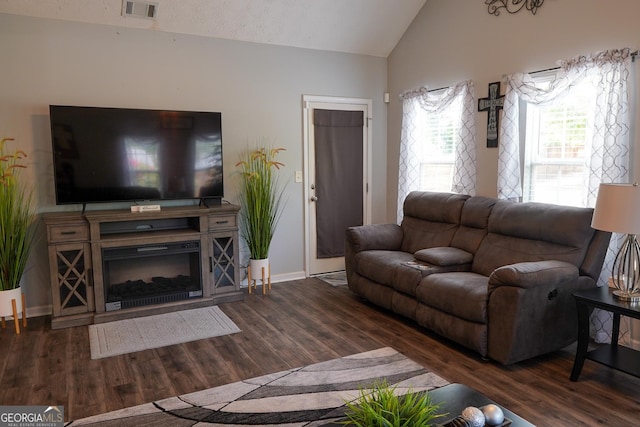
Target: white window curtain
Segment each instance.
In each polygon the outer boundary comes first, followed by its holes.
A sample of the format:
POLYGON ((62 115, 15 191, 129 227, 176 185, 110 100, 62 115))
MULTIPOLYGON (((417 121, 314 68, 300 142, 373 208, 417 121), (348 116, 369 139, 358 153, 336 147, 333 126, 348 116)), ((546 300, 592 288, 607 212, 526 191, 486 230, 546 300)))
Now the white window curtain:
POLYGON ((458 130, 458 139, 455 145, 455 154, 453 180, 451 190, 456 193, 475 195, 477 166, 475 136, 475 95, 473 81, 463 81, 442 91, 430 92, 425 86, 399 95, 403 102, 403 114, 399 163, 397 220, 401 222, 403 215, 403 210, 402 206, 405 198, 410 192, 419 189, 420 165, 420 158, 418 153, 426 115, 440 113, 459 97, 461 97, 462 108, 458 130))
POLYGON ((528 74, 521 73, 505 76, 503 80, 506 84, 503 118, 501 125, 501 142, 499 150, 498 179, 498 197, 506 199, 520 199, 522 195, 521 178, 519 120, 519 100, 538 105, 545 105, 567 94, 573 86, 586 77, 594 77, 597 88, 596 110, 594 114, 589 165, 590 174, 588 182, 588 206, 594 206, 599 182, 625 182, 629 177, 629 106, 628 83, 630 73, 631 49, 624 49, 604 51, 588 56, 580 56, 567 61, 562 61, 558 77, 552 81, 546 90, 539 88, 528 74))
MULTIPOLYGON (((629 181, 629 130, 630 126, 628 85, 631 72, 631 49, 625 48, 595 53, 587 56, 579 56, 569 60, 561 61, 559 73, 546 90, 537 87, 529 75, 522 73, 504 76, 506 87, 498 165, 498 198, 520 200, 522 196, 520 155, 519 114, 519 100, 538 105, 545 105, 567 94, 574 85, 586 78, 592 78, 596 88, 595 110, 593 114, 591 128, 590 154, 587 159, 588 176, 585 182, 587 187, 586 206, 594 207, 600 182, 624 183, 629 181)), ((596 331, 594 337, 597 342, 604 342, 610 339, 610 317, 598 310, 592 318, 592 325, 596 331)), ((622 235, 613 235, 598 284, 602 286, 606 285, 617 250, 620 246, 622 235)))

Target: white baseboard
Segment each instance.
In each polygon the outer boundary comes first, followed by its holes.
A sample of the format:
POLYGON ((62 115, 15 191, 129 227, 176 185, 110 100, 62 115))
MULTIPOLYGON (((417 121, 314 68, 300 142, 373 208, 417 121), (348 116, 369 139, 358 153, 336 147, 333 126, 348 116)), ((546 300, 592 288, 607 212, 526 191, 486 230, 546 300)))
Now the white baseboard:
POLYGON ((300 272, 295 272, 277 275, 272 277, 272 283, 275 283, 296 280, 301 280, 306 278, 306 275, 304 271, 298 271, 300 272))
MULTIPOLYGON (((39 317, 52 314, 52 305, 44 305, 46 306, 28 307, 26 309, 26 317, 28 318, 39 317)), ((4 320, 13 320, 13 316, 7 316, 4 320)), ((19 313, 19 318, 21 315, 19 313)))
MULTIPOLYGON (((305 279, 306 275, 304 271, 298 271, 300 272, 295 272, 271 276, 271 282, 274 283, 284 282, 288 281, 305 279)), ((248 286, 247 282, 247 278, 244 278, 241 283, 241 288, 247 288, 248 286)), ((257 284, 260 285, 260 283, 257 284)))

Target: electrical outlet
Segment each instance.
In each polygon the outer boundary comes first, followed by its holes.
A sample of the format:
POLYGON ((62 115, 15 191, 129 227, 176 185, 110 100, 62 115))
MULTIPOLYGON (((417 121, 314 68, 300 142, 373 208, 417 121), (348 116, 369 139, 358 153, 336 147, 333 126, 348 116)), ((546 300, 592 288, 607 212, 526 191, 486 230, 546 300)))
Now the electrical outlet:
POLYGON ((302 171, 295 171, 295 182, 298 183, 302 183, 303 181, 303 176, 302 171))

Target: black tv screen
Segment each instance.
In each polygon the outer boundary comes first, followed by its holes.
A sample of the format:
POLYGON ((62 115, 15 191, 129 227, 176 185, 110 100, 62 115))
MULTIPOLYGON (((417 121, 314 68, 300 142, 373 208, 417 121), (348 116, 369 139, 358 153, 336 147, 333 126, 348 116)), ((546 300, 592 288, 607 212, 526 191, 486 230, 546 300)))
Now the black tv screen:
POLYGON ((50 115, 56 196, 56 204, 80 204, 98 202, 192 199, 219 199, 223 197, 222 145, 221 113, 70 106, 50 105, 50 115))

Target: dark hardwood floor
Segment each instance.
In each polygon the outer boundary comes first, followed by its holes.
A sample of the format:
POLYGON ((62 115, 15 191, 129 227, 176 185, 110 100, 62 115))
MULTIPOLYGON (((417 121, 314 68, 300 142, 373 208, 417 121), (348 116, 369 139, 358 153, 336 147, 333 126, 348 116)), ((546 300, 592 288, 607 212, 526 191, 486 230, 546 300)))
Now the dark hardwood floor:
POLYGON ((269 295, 247 295, 244 302, 221 304, 223 311, 242 329, 242 333, 98 360, 91 360, 87 327, 51 330, 49 317, 29 319, 29 327, 17 337, 11 327, 0 331, 0 405, 64 404, 66 419, 75 419, 313 363, 387 346, 392 347, 450 381, 467 384, 538 426, 577 426, 581 425, 640 426, 640 379, 610 369, 587 360, 579 382, 568 381, 575 353, 569 349, 507 367, 479 359, 477 355, 426 331, 411 322, 361 301, 345 287, 332 287, 314 278, 276 284, 269 295))

